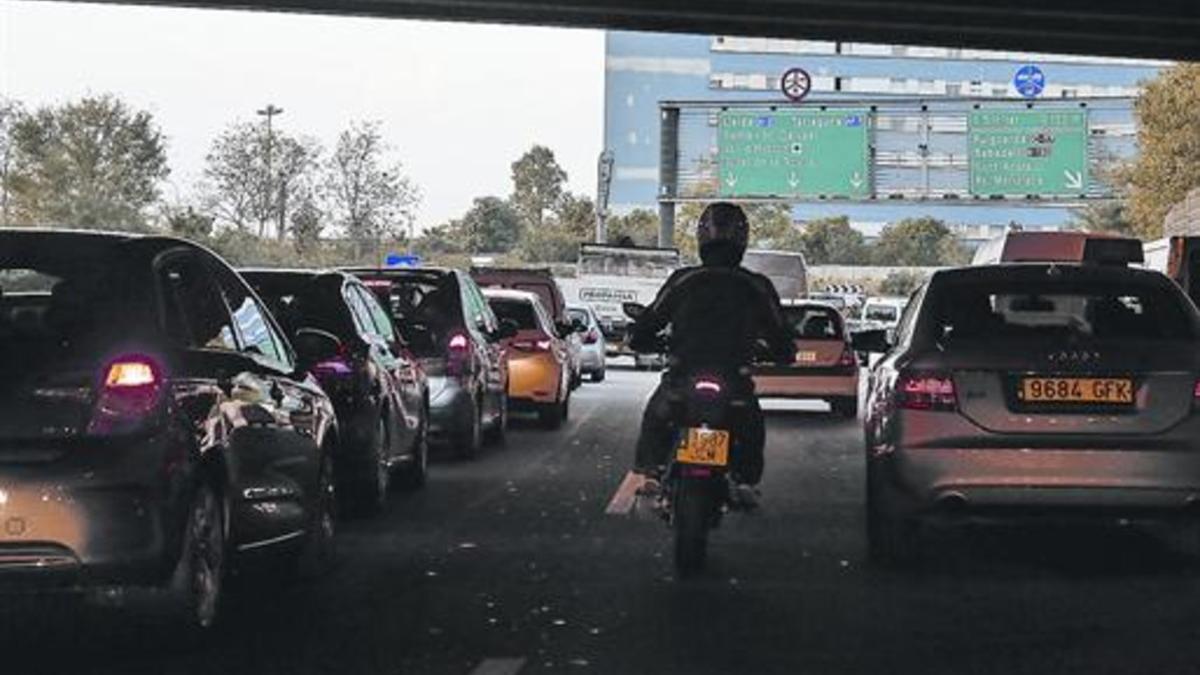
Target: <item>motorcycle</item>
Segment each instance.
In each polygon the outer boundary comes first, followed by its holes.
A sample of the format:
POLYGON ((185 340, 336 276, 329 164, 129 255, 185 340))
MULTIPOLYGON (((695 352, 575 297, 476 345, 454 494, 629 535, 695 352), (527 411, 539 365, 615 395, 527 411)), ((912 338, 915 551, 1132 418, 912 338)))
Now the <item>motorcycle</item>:
MULTIPOLYGON (((685 577, 701 571, 706 563, 709 531, 718 527, 724 514, 733 507, 729 472, 731 455, 738 445, 733 435, 732 417, 739 407, 747 405, 745 397, 754 393, 734 391, 732 374, 715 372, 667 374, 678 379, 670 394, 670 417, 675 440, 662 480, 658 506, 660 514, 674 532, 674 562, 678 575, 685 577)), ((635 320, 644 314, 646 308, 636 303, 625 303, 624 312, 635 320)))

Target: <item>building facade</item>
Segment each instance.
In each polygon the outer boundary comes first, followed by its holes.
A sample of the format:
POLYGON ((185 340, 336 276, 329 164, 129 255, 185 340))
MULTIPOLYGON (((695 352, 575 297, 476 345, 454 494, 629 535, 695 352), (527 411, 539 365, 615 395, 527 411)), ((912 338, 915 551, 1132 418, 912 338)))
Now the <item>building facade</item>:
MULTIPOLYGON (((1105 157, 1118 160, 1135 152, 1135 129, 1131 99, 1139 92, 1139 83, 1154 76, 1167 62, 943 48, 721 36, 675 35, 613 31, 606 35, 605 128, 604 148, 613 154, 610 208, 616 214, 639 208, 657 208, 661 101, 781 101, 780 78, 788 68, 802 67, 813 77, 808 103, 922 99, 932 101, 1010 99, 1019 96, 1012 81, 1017 69, 1035 63, 1045 74, 1046 84, 1039 101, 1102 100, 1103 112, 1092 114, 1091 134, 1103 134, 1105 157)), ((884 225, 907 217, 930 216, 945 220, 968 242, 986 239, 1014 224, 1027 229, 1059 229, 1071 221, 1071 208, 1062 205, 1007 202, 1002 205, 881 200, 876 202, 798 203, 792 208, 796 221, 843 214, 871 240, 884 225)))

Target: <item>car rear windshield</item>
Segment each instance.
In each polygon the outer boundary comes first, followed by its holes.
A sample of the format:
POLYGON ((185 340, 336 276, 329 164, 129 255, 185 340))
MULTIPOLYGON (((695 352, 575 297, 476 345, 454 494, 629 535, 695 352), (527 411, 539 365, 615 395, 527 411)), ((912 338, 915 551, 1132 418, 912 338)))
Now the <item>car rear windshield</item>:
POLYGON ((326 292, 315 276, 246 274, 246 277, 285 331, 290 335, 301 328, 318 328, 342 336, 347 329, 346 313, 337 294, 326 292))
POLYGON ((363 277, 365 285, 372 290, 380 301, 390 312, 397 325, 403 328, 411 324, 421 324, 431 331, 436 341, 440 342, 443 336, 455 329, 462 327, 461 297, 451 274, 413 274, 404 276, 376 277, 363 277))
POLYGON ((518 300, 499 299, 493 298, 489 302, 499 321, 510 320, 514 322, 520 330, 535 330, 539 328, 533 305, 529 302, 518 300))
POLYGON ((544 283, 515 283, 512 287, 517 290, 535 293, 540 299, 553 318, 557 305, 554 300, 554 293, 551 285, 544 283))
POLYGON ((784 308, 784 317, 794 330, 800 339, 843 339, 841 322, 836 310, 829 308, 808 306, 810 307, 792 307, 784 308))
POLYGON ((1193 319, 1180 294, 1167 287, 1136 283, 1010 280, 1000 281, 959 283, 941 288, 934 299, 926 327, 934 339, 947 343, 964 340, 1033 339, 1191 339, 1196 336, 1193 319))
POLYGON ((893 322, 898 319, 899 311, 897 307, 890 305, 867 305, 863 313, 864 320, 870 321, 893 322))

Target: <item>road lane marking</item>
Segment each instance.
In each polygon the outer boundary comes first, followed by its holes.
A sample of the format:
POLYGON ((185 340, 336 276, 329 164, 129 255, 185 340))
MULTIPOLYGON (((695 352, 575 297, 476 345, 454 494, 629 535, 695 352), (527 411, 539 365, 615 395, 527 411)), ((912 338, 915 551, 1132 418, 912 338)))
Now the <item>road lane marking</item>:
POLYGON ((632 511, 637 499, 637 491, 644 485, 645 477, 629 471, 626 475, 610 501, 605 511, 605 515, 627 515, 632 511))
POLYGON ((517 675, 523 668, 526 663, 526 658, 488 658, 479 663, 471 672, 470 675, 517 675))

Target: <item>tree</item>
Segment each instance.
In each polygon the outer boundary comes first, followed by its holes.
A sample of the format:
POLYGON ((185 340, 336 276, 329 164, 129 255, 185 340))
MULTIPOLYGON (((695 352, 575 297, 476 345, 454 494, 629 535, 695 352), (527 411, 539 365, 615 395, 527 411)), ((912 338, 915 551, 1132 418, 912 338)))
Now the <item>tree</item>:
POLYGON ((554 224, 562 229, 568 234, 581 241, 589 241, 593 239, 596 219, 596 211, 594 202, 588 197, 565 192, 554 207, 554 224))
POLYGON ((1109 201, 1095 202, 1074 210, 1069 226, 1073 229, 1089 232, 1110 233, 1131 236, 1136 234, 1129 219, 1127 204, 1122 200, 1109 201))
POLYGON ((850 226, 848 216, 817 219, 804 224, 802 239, 807 262, 814 265, 831 264, 861 264, 867 261, 867 251, 862 234, 850 226))
POLYGON ((311 190, 301 194, 296 207, 291 214, 291 232, 297 252, 303 255, 317 250, 320 243, 320 238, 324 225, 323 220, 325 215, 318 204, 316 196, 311 190))
POLYGON ((1144 238, 1154 238, 1161 235, 1165 214, 1192 189, 1200 186, 1200 63, 1180 63, 1166 69, 1145 85, 1135 105, 1135 113, 1138 123, 1138 156, 1125 176, 1130 189, 1129 216, 1135 232, 1144 238))
POLYGON ((461 221, 453 220, 447 223, 425 229, 413 244, 413 249, 425 256, 441 254, 461 254, 464 249, 456 234, 457 230, 461 227, 461 221))
POLYGON ((57 107, 43 107, 32 113, 16 113, 11 129, 6 185, 7 219, 29 225, 61 225, 86 228, 145 229, 147 208, 157 202, 159 182, 169 174, 164 138, 149 112, 134 110, 114 96, 86 97, 57 107))
POLYGON ((168 207, 165 211, 165 219, 168 232, 172 235, 188 239, 202 241, 207 239, 214 233, 214 218, 201 212, 196 211, 193 206, 181 207, 168 207))
POLYGON ((890 272, 880 284, 879 291, 881 295, 900 296, 907 297, 924 282, 924 276, 916 272, 902 271, 890 272))
POLYGON ((507 253, 519 245, 524 234, 522 218, 508 201, 494 196, 475 198, 472 206, 461 219, 454 221, 450 229, 451 233, 460 243, 463 250, 472 253, 486 252, 507 253))
POLYGON ((297 193, 314 188, 321 147, 314 139, 293 137, 274 128, 268 136, 265 126, 246 122, 235 122, 228 126, 214 141, 206 158, 204 192, 207 206, 221 220, 242 231, 254 227, 258 237, 267 236, 269 224, 273 226, 276 237, 281 239, 286 235, 288 217, 297 193))
POLYGON ((14 125, 23 111, 18 101, 0 97, 0 225, 9 224, 10 188, 9 176, 13 158, 12 134, 14 125))
POLYGON ((567 174, 556 161, 554 154, 550 149, 540 145, 535 145, 511 165, 513 186, 512 202, 518 211, 527 221, 530 226, 536 229, 541 227, 546 213, 557 205, 562 196, 567 174))
POLYGON ((606 234, 608 243, 615 244, 622 242, 626 237, 637 246, 656 246, 659 228, 659 220, 657 214, 647 209, 636 209, 622 216, 609 216, 606 225, 606 234))
POLYGON ((803 244, 800 231, 794 223, 790 206, 783 204, 742 204, 750 226, 750 246, 756 248, 790 251, 803 251, 803 244))
POLYGON ((334 220, 359 247, 387 239, 397 240, 406 237, 421 199, 420 191, 404 174, 400 162, 387 163, 385 155, 392 150, 382 137, 379 122, 357 122, 340 134, 335 150, 326 165, 325 188, 334 220))
POLYGON ((959 245, 956 237, 943 221, 928 217, 905 219, 885 228, 875 246, 874 258, 879 265, 906 266, 935 266, 947 263, 946 257, 958 254, 954 248, 959 245))

